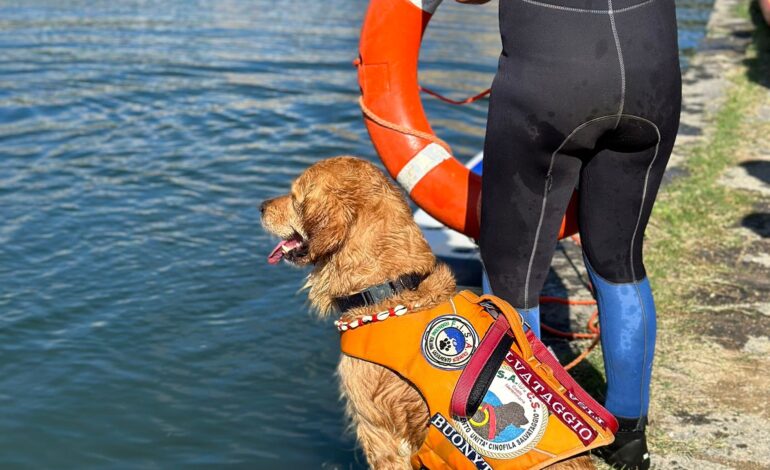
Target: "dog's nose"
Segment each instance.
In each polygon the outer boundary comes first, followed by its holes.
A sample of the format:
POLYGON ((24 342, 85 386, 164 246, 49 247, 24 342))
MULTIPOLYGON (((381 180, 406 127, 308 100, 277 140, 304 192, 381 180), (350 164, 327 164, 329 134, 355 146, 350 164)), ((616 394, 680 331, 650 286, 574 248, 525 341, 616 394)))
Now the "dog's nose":
POLYGON ((263 201, 260 206, 260 213, 263 214, 264 214, 265 210, 266 210, 268 201, 263 201))

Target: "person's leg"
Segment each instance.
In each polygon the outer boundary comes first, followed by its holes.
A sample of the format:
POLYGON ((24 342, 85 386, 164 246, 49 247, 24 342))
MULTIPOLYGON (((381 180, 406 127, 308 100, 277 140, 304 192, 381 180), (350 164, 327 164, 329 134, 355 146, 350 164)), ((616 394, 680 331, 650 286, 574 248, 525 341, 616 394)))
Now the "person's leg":
MULTIPOLYGON (((541 337, 540 318, 540 307, 538 306, 528 309, 518 308, 517 311, 522 317, 525 324, 525 330, 530 328, 539 339, 541 337)), ((485 270, 482 270, 482 292, 485 294, 491 294, 493 293, 490 282, 485 270)))
POLYGON ((623 151, 603 150, 591 159, 583 169, 580 188, 579 223, 586 264, 599 306, 600 322, 608 385, 606 407, 617 416, 631 418, 646 415, 649 403, 648 388, 655 336, 655 312, 642 258, 642 241, 646 225, 670 150, 670 144, 663 150, 659 144, 657 126, 642 120, 641 125, 648 127, 648 148, 623 151))
POLYGON ((672 118, 661 127, 645 119, 624 115, 616 130, 608 133, 600 142, 606 149, 596 154, 584 167, 581 173, 579 223, 586 264, 598 304, 602 344, 607 382, 605 407, 620 419, 621 429, 614 444, 600 452, 608 462, 620 468, 649 468, 649 460, 644 433, 649 406, 649 394, 656 335, 656 313, 653 297, 642 259, 643 236, 673 143, 676 130, 676 119, 672 118))
POLYGON ((619 418, 621 426, 614 443, 598 451, 614 468, 649 469, 650 460, 646 445, 645 430, 650 400, 650 386, 656 334, 656 311, 642 256, 644 233, 663 174, 675 140, 681 103, 681 82, 679 68, 675 6, 673 2, 647 2, 619 10, 617 0, 609 0, 612 12, 608 20, 614 36, 613 44, 623 77, 617 125, 597 142, 598 153, 586 164, 581 174, 580 201, 580 228, 586 260, 599 305, 602 344, 607 380, 606 407, 619 418))
POLYGON ((539 336, 539 296, 555 249, 561 222, 578 177, 581 164, 579 159, 557 153, 560 141, 555 138, 542 144, 522 124, 526 119, 510 97, 515 92, 513 83, 495 79, 492 90, 484 152, 481 231, 479 243, 488 285, 484 292, 491 292, 509 302, 522 316, 535 333, 539 336))

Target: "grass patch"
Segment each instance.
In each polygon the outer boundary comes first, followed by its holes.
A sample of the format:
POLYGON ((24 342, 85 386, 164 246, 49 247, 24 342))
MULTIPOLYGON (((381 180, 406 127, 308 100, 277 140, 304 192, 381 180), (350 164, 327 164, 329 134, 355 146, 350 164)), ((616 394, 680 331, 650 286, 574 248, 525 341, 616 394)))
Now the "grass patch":
POLYGON ((756 1, 748 5, 741 5, 737 17, 751 18, 755 28, 752 45, 747 52, 746 70, 737 70, 724 104, 713 118, 710 134, 702 144, 690 150, 686 163, 688 175, 677 180, 662 191, 655 206, 648 231, 649 239, 646 251, 646 263, 654 289, 659 310, 692 312, 697 299, 693 295, 695 286, 703 286, 711 281, 718 282, 731 268, 715 261, 711 255, 721 250, 732 248, 742 242, 735 233, 728 230, 740 215, 749 212, 756 197, 718 184, 718 177, 738 160, 740 151, 753 132, 744 125, 745 118, 768 91, 765 87, 770 86, 770 29, 761 17, 758 5, 756 1))
POLYGON ((646 265, 655 288, 656 300, 661 310, 690 310, 693 285, 702 285, 704 280, 720 277, 728 268, 713 264, 708 255, 719 249, 734 246, 740 241, 726 229, 735 224, 736 214, 744 213, 751 207, 751 197, 718 184, 718 179, 723 171, 735 163, 742 140, 742 126, 746 115, 756 101, 759 91, 743 76, 736 76, 724 104, 714 118, 711 134, 704 143, 690 150, 686 165, 688 176, 676 180, 661 193, 655 206, 648 231, 649 241, 646 253, 646 265))
POLYGON ((733 5, 730 9, 731 16, 734 18, 749 20, 751 19, 751 10, 750 5, 755 2, 748 2, 749 8, 746 3, 738 3, 733 5))

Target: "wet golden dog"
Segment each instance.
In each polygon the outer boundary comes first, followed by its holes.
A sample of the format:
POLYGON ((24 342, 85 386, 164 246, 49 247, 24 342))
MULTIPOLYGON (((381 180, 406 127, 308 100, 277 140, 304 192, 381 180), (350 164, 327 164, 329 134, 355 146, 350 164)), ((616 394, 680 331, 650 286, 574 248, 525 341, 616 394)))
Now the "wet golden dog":
MULTIPOLYGON (((455 291, 455 281, 448 267, 437 262, 418 226, 414 223, 410 209, 401 191, 371 163, 353 157, 338 157, 318 162, 309 168, 293 182, 290 193, 264 202, 262 206, 262 224, 266 230, 282 239, 267 259, 272 265, 284 259, 298 266, 313 265, 306 285, 311 303, 323 317, 333 313, 333 299, 353 294, 412 272, 426 277, 416 290, 403 292, 377 305, 346 311, 343 320, 350 320, 398 305, 405 305, 409 311, 431 308, 449 299, 455 291)), ((342 355, 338 368, 342 392, 347 401, 347 410, 370 466, 375 469, 409 469, 411 456, 423 442, 428 429, 428 409, 415 389, 392 372, 377 365, 342 355)), ((562 470, 594 468, 588 457, 580 457, 551 466, 562 470)))

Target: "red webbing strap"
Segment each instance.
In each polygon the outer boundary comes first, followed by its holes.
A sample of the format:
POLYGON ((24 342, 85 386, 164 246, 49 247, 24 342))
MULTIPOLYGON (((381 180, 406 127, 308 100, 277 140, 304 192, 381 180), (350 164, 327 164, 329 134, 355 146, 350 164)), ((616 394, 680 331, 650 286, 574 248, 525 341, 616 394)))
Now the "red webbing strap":
MULTIPOLYGON (((467 405, 472 391, 486 365, 490 361, 493 354, 510 330, 510 326, 505 315, 499 315, 496 320, 485 335, 472 355, 470 360, 464 369, 456 385, 451 398, 450 406, 450 410, 453 415, 464 417, 468 415, 467 405)), ((470 414, 474 414, 476 410, 471 410, 470 414)))
POLYGON ((616 418, 608 411, 597 402, 574 380, 542 342, 530 330, 527 334, 527 338, 532 348, 533 353, 537 360, 546 365, 552 370, 554 378, 567 389, 566 397, 576 406, 592 418, 597 423, 614 434, 617 432, 618 426, 616 418))
MULTIPOLYGON (((498 298, 490 295, 483 295, 476 300, 490 315, 495 316, 496 320, 473 353, 469 362, 465 367, 455 387, 450 403, 450 410, 454 415, 463 417, 473 414, 477 410, 469 409, 469 399, 478 397, 472 393, 488 364, 495 356, 500 362, 492 365, 497 367, 492 372, 493 376, 502 362, 506 351, 498 351, 506 336, 512 337, 520 355, 528 360, 533 354, 523 328, 522 318, 515 309, 505 302, 498 298)), ((493 377, 483 377, 491 380, 486 384, 488 388, 493 377)), ((511 344, 510 338, 506 344, 511 344)))

